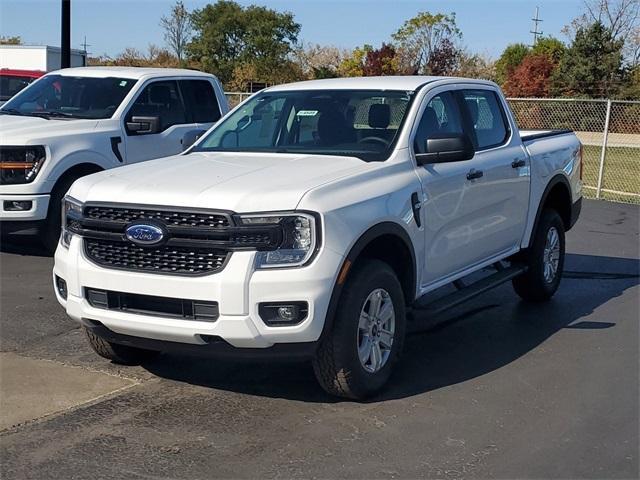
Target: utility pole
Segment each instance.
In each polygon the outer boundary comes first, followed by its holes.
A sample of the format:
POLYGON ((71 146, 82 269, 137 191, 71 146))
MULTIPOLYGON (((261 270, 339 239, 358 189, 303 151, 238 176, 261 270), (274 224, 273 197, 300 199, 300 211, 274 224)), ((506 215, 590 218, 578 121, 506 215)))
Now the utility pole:
POLYGON ((82 44, 80 45, 83 47, 84 57, 84 65, 82 66, 86 66, 86 62, 88 57, 89 52, 87 51, 87 47, 92 45, 87 43, 86 35, 84 35, 84 39, 82 44))
POLYGON ((531 20, 535 23, 534 24, 533 30, 529 32, 533 34, 533 45, 534 47, 537 42, 539 37, 543 35, 543 31, 538 31, 538 24, 544 21, 540 19, 539 18, 539 8, 537 5, 536 9, 535 16, 536 17, 531 20))
POLYGON ((71 64, 71 0, 61 0, 61 68, 69 68, 71 64))

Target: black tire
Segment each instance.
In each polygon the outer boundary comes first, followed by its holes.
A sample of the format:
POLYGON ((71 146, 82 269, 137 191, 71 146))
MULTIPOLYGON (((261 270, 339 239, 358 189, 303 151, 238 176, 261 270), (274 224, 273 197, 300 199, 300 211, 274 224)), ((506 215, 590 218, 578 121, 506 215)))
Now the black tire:
POLYGON ((512 283, 515 291, 523 300, 533 302, 540 302, 548 300, 554 295, 558 288, 562 277, 565 255, 565 227, 560 215, 554 210, 549 209, 542 212, 531 246, 519 256, 518 260, 523 261, 528 268, 527 272, 513 279, 512 283), (550 278, 545 278, 545 249, 549 233, 553 228, 557 232, 559 245, 559 257, 555 274, 550 278))
POLYGON ((101 338, 85 328, 85 332, 90 345, 95 352, 102 357, 118 364, 127 365, 138 365, 149 361, 158 356, 160 352, 111 343, 101 338))
POLYGON ((406 315, 404 297, 401 285, 394 272, 388 264, 377 260, 368 260, 354 268, 345 285, 338 306, 332 330, 328 332, 321 342, 313 362, 314 371, 321 386, 332 395, 360 400, 370 397, 380 391, 389 379, 393 368, 401 353, 405 335, 406 323, 406 315), (361 311, 365 306, 368 296, 378 289, 382 289, 388 293, 387 300, 391 300, 395 316, 395 334, 386 361, 380 369, 374 373, 367 371, 359 358, 358 352, 359 322, 361 311))
POLYGON ((39 234, 41 243, 43 247, 49 254, 53 254, 57 247, 59 241, 61 229, 61 215, 62 201, 66 193, 74 182, 78 177, 70 176, 59 181, 55 186, 51 194, 48 208, 47 217, 41 226, 39 234))

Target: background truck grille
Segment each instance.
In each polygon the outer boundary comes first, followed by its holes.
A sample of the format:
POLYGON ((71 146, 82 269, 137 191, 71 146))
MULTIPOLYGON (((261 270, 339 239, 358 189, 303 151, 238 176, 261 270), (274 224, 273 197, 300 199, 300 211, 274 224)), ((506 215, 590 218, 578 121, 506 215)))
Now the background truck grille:
POLYGON ((216 228, 229 227, 229 218, 225 214, 213 213, 175 211, 151 208, 135 208, 119 207, 97 206, 89 206, 85 208, 84 214, 85 218, 99 221, 129 223, 139 220, 158 220, 163 222, 168 226, 193 227, 216 228))
POLYGON ((94 262, 104 267, 149 272, 191 275, 216 273, 222 269, 230 252, 214 248, 180 247, 166 245, 155 247, 142 247, 126 241, 104 240, 89 238, 84 238, 85 255, 94 262))

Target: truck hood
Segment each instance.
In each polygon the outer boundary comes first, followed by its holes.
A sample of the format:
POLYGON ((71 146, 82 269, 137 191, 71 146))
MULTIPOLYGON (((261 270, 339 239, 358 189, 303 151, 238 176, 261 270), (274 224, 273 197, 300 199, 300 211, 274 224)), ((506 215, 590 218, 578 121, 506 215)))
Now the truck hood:
POLYGON ((85 177, 75 182, 68 194, 83 202, 100 202, 221 209, 239 212, 253 212, 295 209, 304 194, 315 187, 348 175, 369 169, 371 165, 356 158, 334 156, 258 153, 216 152, 196 152, 185 155, 179 155, 109 170, 85 177))
POLYGON ((46 119, 38 117, 0 114, 0 144, 26 145, 40 143, 49 138, 68 135, 85 131, 93 131, 97 125, 98 121, 94 120, 72 119, 74 120, 58 119, 46 119))

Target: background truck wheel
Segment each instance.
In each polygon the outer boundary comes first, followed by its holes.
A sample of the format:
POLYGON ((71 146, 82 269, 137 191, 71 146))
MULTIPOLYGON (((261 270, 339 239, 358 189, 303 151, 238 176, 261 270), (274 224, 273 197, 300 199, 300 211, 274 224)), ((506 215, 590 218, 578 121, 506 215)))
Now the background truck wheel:
POLYGON ((314 371, 321 386, 330 394, 355 399, 364 399, 376 393, 385 385, 401 352, 405 334, 405 306, 402 288, 395 274, 389 265, 377 260, 371 260, 356 267, 348 279, 341 296, 332 330, 322 341, 313 362, 314 371))
POLYGON ((526 301, 537 302, 545 301, 551 298, 558 288, 563 272, 565 252, 565 231, 562 219, 555 210, 544 210, 530 248, 519 258, 527 265, 528 269, 526 273, 513 279, 512 283, 517 294, 526 301))
POLYGON ((39 233, 40 235, 40 241, 45 250, 50 254, 54 253, 57 247, 59 240, 61 228, 61 208, 62 200, 69 189, 77 177, 66 177, 56 184, 51 194, 49 204, 47 215, 47 219, 44 221, 39 233))
POLYGON ((92 333, 91 331, 85 328, 85 333, 92 348, 97 354, 106 359, 113 361, 114 363, 126 365, 137 365, 153 359, 158 356, 160 352, 148 350, 112 343, 105 340, 92 333))

